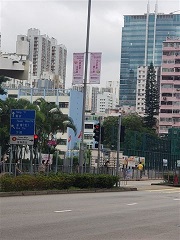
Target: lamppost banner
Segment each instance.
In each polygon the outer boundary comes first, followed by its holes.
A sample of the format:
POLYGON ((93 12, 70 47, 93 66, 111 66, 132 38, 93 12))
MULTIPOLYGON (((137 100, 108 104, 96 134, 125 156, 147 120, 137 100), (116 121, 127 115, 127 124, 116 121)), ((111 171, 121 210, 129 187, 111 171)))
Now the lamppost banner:
POLYGON ((102 53, 90 53, 90 74, 89 83, 94 84, 99 84, 100 82, 101 65, 101 57, 102 53))
POLYGON ((84 68, 84 53, 73 53, 73 79, 72 84, 83 84, 83 80, 84 68))

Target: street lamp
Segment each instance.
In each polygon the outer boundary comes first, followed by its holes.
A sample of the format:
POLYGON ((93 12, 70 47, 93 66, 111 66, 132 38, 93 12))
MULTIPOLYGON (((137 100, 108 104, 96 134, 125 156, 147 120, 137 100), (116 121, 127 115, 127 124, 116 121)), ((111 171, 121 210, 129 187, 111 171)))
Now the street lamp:
POLYGON ((88 61, 89 43, 89 38, 90 26, 90 22, 91 4, 91 0, 88 0, 88 9, 87 26, 86 44, 85 62, 85 70, 84 81, 83 96, 83 100, 82 117, 82 135, 80 144, 79 161, 79 169, 80 173, 83 173, 83 167, 84 149, 84 131, 85 115, 86 97, 86 93, 87 77, 88 61))
POLYGON ((121 127, 121 114, 119 114, 118 119, 118 129, 117 144, 117 160, 116 173, 117 177, 119 174, 119 159, 120 145, 120 141, 121 127))

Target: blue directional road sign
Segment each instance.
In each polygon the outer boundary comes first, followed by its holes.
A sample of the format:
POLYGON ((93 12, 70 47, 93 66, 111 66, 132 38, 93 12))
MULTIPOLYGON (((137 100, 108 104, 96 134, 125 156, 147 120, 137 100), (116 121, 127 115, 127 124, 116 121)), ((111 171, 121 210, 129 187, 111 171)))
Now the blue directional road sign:
POLYGON ((11 112, 11 120, 10 131, 10 135, 22 136, 23 135, 34 135, 35 129, 35 110, 26 110, 16 109, 12 109, 11 112))

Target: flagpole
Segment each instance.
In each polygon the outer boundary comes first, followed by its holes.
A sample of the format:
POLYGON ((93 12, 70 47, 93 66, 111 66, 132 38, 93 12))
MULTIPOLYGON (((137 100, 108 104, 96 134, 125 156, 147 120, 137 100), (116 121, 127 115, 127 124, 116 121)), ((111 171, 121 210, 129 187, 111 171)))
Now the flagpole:
POLYGON ((82 127, 82 133, 80 145, 79 160, 79 169, 80 173, 83 173, 83 167, 84 149, 84 131, 85 115, 86 97, 86 93, 87 77, 88 61, 89 43, 89 38, 90 26, 90 22, 91 4, 91 0, 88 0, 88 9, 87 26, 86 44, 85 62, 85 68, 84 81, 83 96, 83 100, 82 117, 82 124, 81 129, 82 127))

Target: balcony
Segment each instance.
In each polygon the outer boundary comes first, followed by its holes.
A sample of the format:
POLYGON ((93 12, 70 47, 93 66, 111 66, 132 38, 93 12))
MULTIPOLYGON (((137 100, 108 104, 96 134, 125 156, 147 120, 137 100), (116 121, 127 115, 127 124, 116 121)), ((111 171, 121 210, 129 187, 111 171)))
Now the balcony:
POLYGON ((162 72, 162 74, 160 75, 165 76, 170 76, 168 75, 175 76, 179 76, 180 75, 180 71, 178 72, 179 71, 174 71, 172 72, 162 72))
POLYGON ((161 91, 159 92, 164 93, 170 93, 174 92, 173 88, 162 88, 161 86, 161 91))

